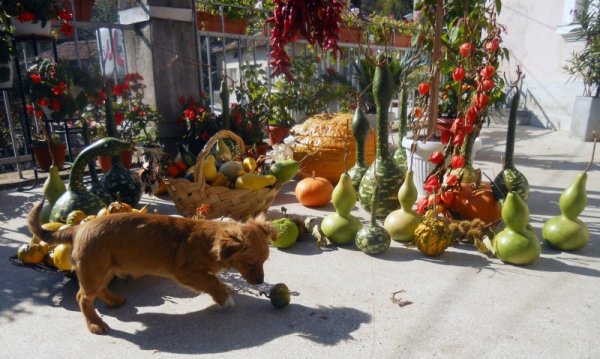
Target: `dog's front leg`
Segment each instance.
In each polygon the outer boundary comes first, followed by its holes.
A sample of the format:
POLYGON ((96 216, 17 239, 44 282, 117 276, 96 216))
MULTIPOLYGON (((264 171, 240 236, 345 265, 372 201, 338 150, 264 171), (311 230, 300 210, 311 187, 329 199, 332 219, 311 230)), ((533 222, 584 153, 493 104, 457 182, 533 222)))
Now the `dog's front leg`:
POLYGON ((194 273, 194 275, 180 275, 176 277, 176 280, 183 285, 191 288, 199 292, 205 292, 211 295, 214 301, 221 307, 227 307, 234 306, 235 302, 229 293, 225 285, 218 279, 214 275, 206 273, 194 273))

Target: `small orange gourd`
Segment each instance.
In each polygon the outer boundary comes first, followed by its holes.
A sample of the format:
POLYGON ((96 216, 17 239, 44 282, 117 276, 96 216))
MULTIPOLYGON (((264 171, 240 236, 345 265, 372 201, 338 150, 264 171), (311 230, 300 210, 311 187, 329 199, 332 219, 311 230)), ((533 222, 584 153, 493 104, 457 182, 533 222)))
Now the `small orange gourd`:
POLYGON ((312 177, 307 177, 298 182, 295 188, 295 195, 299 202, 305 206, 310 207, 315 207, 327 205, 331 201, 332 193, 334 188, 330 181, 322 177, 315 177, 315 172, 313 171, 312 177))
POLYGON ((485 183, 480 184, 479 187, 474 187, 474 183, 463 183, 460 190, 456 190, 454 198, 450 209, 457 213, 460 217, 460 219, 471 220, 478 218, 488 225, 496 224, 501 218, 501 207, 489 184, 485 183))

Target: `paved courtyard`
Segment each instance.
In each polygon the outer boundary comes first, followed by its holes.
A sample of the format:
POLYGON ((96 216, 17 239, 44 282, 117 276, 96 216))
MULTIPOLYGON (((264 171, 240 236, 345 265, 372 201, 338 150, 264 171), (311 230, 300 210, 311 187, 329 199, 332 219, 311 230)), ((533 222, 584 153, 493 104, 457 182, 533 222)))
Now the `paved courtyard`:
MULTIPOLYGON (((256 287, 248 286, 237 273, 224 273, 223 278, 231 285, 237 307, 225 310, 218 309, 205 294, 197 295, 167 280, 153 277, 115 280, 110 287, 129 299, 123 307, 111 310, 97 301, 96 308, 111 329, 105 336, 94 336, 87 331, 75 300, 76 282, 57 273, 46 273, 11 265, 9 258, 30 238, 25 219, 26 213, 41 196, 41 185, 28 193, 6 188, 0 194, 0 358, 107 358, 170 357, 189 355, 223 358, 600 358, 598 339, 600 330, 600 167, 596 164, 588 174, 588 205, 580 218, 588 224, 591 234, 590 244, 578 252, 559 252, 542 243, 542 256, 536 263, 523 267, 508 265, 494 258, 489 258, 467 245, 450 248, 439 258, 427 258, 415 249, 393 243, 389 250, 379 256, 368 256, 352 246, 322 250, 317 248, 314 241, 305 238, 288 250, 273 249, 265 267, 267 284, 256 287), (282 310, 275 310, 259 292, 278 282, 285 282, 293 292, 292 303, 282 310)), ((532 190, 529 202, 532 224, 539 236, 545 220, 559 213, 557 202, 561 192, 587 165, 593 144, 570 139, 567 133, 521 126, 517 130, 516 165, 528 177, 532 190)), ((476 164, 492 178, 498 173, 505 142, 505 127, 495 124, 482 131, 483 147, 477 155, 476 164)), ((276 216, 283 205, 293 214, 322 217, 333 208, 307 209, 296 203, 291 182, 282 189, 271 209, 271 215, 276 216)), ((144 196, 143 200, 153 210, 169 214, 177 212, 168 197, 157 198, 144 196)), ((367 221, 366 213, 357 207, 353 213, 367 221)))

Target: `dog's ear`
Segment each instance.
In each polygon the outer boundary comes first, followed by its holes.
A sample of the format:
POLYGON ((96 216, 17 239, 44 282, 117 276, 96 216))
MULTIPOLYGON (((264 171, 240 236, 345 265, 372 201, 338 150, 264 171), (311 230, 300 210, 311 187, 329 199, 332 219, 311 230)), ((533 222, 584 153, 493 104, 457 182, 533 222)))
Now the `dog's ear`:
POLYGON ((226 261, 230 259, 238 252, 242 250, 245 246, 243 242, 239 239, 237 234, 233 232, 228 231, 218 242, 218 249, 217 254, 220 261, 226 261))

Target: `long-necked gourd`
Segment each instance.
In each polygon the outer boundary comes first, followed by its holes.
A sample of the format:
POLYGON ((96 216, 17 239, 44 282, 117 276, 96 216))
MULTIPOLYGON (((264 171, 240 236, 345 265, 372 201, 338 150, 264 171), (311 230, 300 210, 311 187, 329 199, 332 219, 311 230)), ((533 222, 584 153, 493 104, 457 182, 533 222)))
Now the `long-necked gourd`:
POLYGON ((404 180, 404 174, 400 168, 394 161, 389 153, 388 144, 388 110, 391 100, 394 86, 392 76, 387 59, 382 55, 378 55, 373 82, 373 93, 376 107, 377 125, 377 144, 376 159, 362 178, 359 188, 359 199, 362 206, 367 210, 371 210, 371 204, 375 190, 375 177, 379 178, 379 202, 377 206, 377 210, 376 217, 383 219, 391 212, 399 207, 399 203, 397 199, 397 193, 404 180))
MULTIPOLYGON (((525 201, 527 201, 530 191, 530 187, 526 177, 518 170, 516 168, 514 164, 514 151, 516 131, 517 114, 520 95, 519 87, 515 87, 516 92, 511 102, 507 131, 505 155, 504 160, 503 169, 496 177, 494 181, 494 185, 500 193, 499 195, 502 196, 510 192, 514 192, 520 196, 525 201)), ((501 204, 505 197, 499 198, 501 204)))
POLYGON ((413 171, 409 170, 406 174, 406 177, 398 193, 398 199, 400 203, 400 208, 390 213, 386 218, 383 225, 393 240, 400 242, 407 243, 413 242, 415 237, 414 233, 421 220, 421 216, 412 209, 417 199, 418 193, 414 184, 413 177, 413 171))
POLYGON ((64 221, 70 212, 76 209, 82 210, 85 214, 96 214, 103 206, 100 199, 85 188, 83 181, 83 176, 84 168, 91 159, 101 155, 111 156, 120 153, 125 150, 132 150, 132 144, 112 137, 106 137, 85 148, 77 157, 73 163, 69 177, 69 184, 66 192, 61 195, 55 203, 50 214, 50 221, 64 221))
POLYGON ((332 203, 336 211, 327 215, 323 220, 321 224, 321 232, 334 243, 340 245, 348 244, 354 242, 357 232, 361 228, 361 224, 358 219, 351 215, 351 211, 356 203, 357 199, 357 193, 352 183, 351 176, 347 173, 342 173, 338 182, 332 193, 332 203))
POLYGON ((221 83, 219 95, 221 100, 222 106, 222 121, 223 129, 231 130, 230 117, 230 94, 226 77, 224 77, 221 83))
POLYGON ((584 172, 577 174, 574 180, 562 193, 559 199, 559 205, 561 214, 550 219, 542 226, 542 236, 547 243, 553 247, 562 250, 576 250, 585 246, 589 241, 590 236, 588 226, 581 220, 578 217, 585 208, 587 204, 587 195, 586 190, 587 174, 593 162, 597 136, 594 132, 594 143, 591 160, 588 166, 584 172))
MULTIPOLYGON (((379 193, 379 189, 380 185, 378 181, 380 177, 376 176, 375 179, 375 183, 374 194, 371 200, 371 218, 370 223, 362 227, 357 233, 355 239, 355 243, 358 248, 365 253, 370 254, 377 254, 386 251, 390 246, 391 242, 391 238, 388 232, 381 226, 377 223, 376 218, 377 208, 380 202, 379 193)), ((376 163, 378 161, 377 157, 375 161, 376 163)))
POLYGON ((358 105, 353 116, 352 127, 353 135, 355 139, 356 149, 356 163, 348 172, 355 189, 358 189, 361 181, 368 168, 365 161, 365 143, 370 127, 369 121, 361 108, 358 105))
POLYGON ((502 217, 505 224, 505 228, 495 236, 493 244, 496 256, 504 262, 519 265, 524 265, 532 263, 540 256, 541 249, 538 237, 535 232, 529 225, 529 210, 527 204, 519 195, 514 192, 509 192, 502 208, 502 217))
POLYGON ((395 162, 404 172, 408 171, 406 151, 402 146, 402 142, 407 133, 407 113, 408 91, 404 83, 400 92, 400 105, 398 113, 399 125, 399 139, 398 146, 395 152, 393 157, 395 162))

